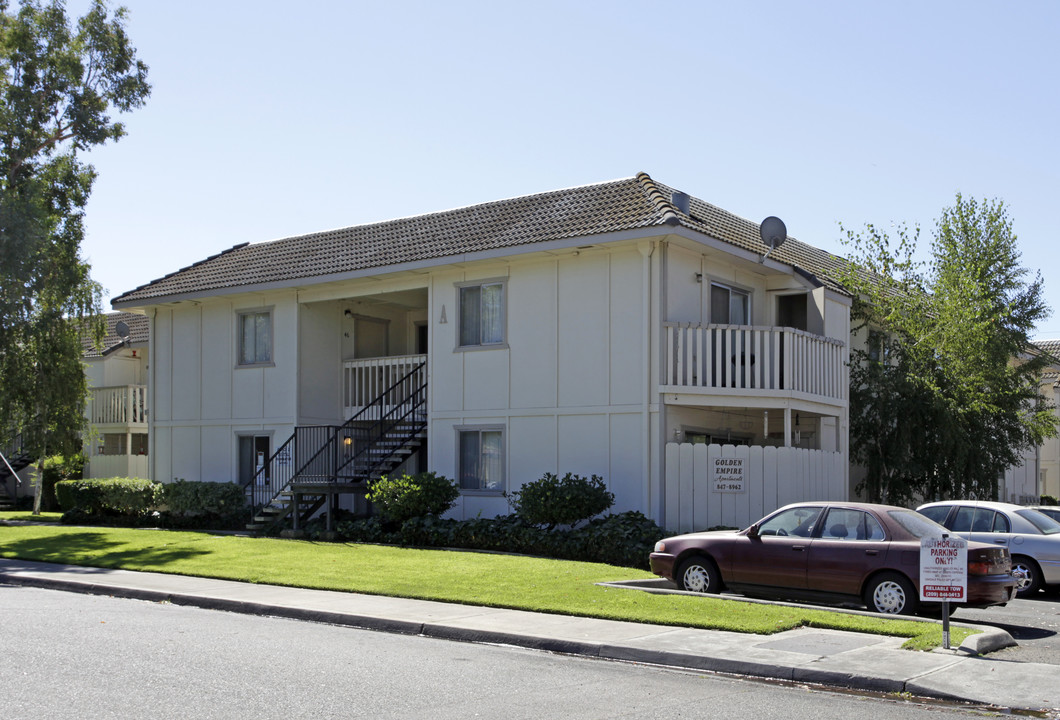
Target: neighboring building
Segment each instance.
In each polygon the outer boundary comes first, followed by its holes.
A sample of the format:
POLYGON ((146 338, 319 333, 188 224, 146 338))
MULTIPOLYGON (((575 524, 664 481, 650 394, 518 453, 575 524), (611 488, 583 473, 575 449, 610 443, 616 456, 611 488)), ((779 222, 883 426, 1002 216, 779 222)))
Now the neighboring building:
POLYGON ((150 477, 149 459, 147 374, 149 350, 148 343, 149 335, 148 320, 144 315, 120 312, 106 315, 107 327, 102 347, 97 347, 91 338, 83 338, 83 359, 90 394, 86 406, 89 429, 83 447, 86 460, 85 477, 94 478, 119 477, 150 477))
MULTIPOLYGON (((1038 449, 1036 454, 1038 487, 1035 494, 1048 495, 1060 499, 1060 437, 1048 438, 1038 449)), ((1054 406, 1054 412, 1060 417, 1060 340, 1040 341, 1035 343, 1041 351, 1047 353, 1054 359, 1048 371, 1043 374, 1041 385, 1041 392, 1044 398, 1054 406)))
POLYGON ((458 480, 463 492, 452 516, 467 518, 508 512, 505 493, 548 472, 601 475, 616 497, 615 511, 640 510, 672 530, 746 524, 785 501, 848 497, 847 432, 849 297, 832 279, 842 260, 791 238, 773 250, 760 239, 759 226, 641 175, 636 177, 230 249, 117 297, 112 305, 150 318, 150 476, 157 480, 237 481, 247 486, 256 505, 279 503, 286 488, 312 507, 328 502, 351 508, 367 477, 403 469, 430 469, 458 480))

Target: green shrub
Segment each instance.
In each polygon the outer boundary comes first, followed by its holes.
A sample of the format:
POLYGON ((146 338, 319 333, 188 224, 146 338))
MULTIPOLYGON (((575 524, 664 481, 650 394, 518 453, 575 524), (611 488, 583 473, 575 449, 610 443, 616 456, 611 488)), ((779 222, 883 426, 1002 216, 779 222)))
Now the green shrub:
POLYGON ((1040 500, 1040 504, 1046 506, 1057 506, 1060 502, 1056 497, 1049 495, 1041 495, 1040 500))
POLYGON ((399 477, 384 476, 372 483, 366 496, 377 508, 385 523, 400 524, 411 518, 442 514, 452 507, 459 495, 459 489, 453 481, 443 476, 437 475, 433 472, 425 472, 412 476, 405 474, 399 477))
POLYGON ((158 522, 161 527, 172 529, 237 529, 245 527, 248 519, 245 491, 239 484, 225 482, 193 481, 180 479, 162 486, 162 510, 158 522))
POLYGON ((167 511, 175 515, 188 516, 207 514, 225 515, 234 512, 245 513, 246 505, 246 498, 244 489, 236 483, 227 482, 189 481, 180 479, 163 485, 163 502, 167 511))
POLYGON ((614 504, 614 494, 608 491, 601 477, 594 475, 589 479, 568 472, 562 479, 551 473, 546 473, 541 479, 524 484, 520 490, 506 495, 515 513, 532 525, 543 525, 550 530, 560 525, 571 526, 607 511, 614 504))
POLYGON ((53 512, 59 509, 59 504, 56 497, 55 490, 56 483, 66 480, 83 478, 84 456, 79 454, 67 458, 60 456, 53 456, 45 459, 42 464, 43 474, 40 487, 41 497, 40 510, 47 512, 53 512))
POLYGON ((396 533, 386 531, 379 516, 352 520, 338 521, 335 526, 336 531, 341 539, 354 542, 394 544, 400 544, 400 538, 396 533))
POLYGON ((91 515, 105 515, 139 517, 149 514, 161 505, 162 495, 162 485, 149 480, 137 478, 109 478, 107 479, 85 479, 60 481, 55 485, 56 497, 62 510, 67 511, 76 509, 91 515))
POLYGON ((337 524, 337 529, 342 539, 359 542, 399 543, 405 546, 458 548, 523 554, 642 568, 648 568, 648 556, 657 541, 664 536, 662 529, 639 512, 628 512, 595 519, 584 526, 571 530, 549 530, 530 524, 518 515, 471 519, 462 521, 431 516, 410 518, 396 531, 388 532, 376 518, 337 524))

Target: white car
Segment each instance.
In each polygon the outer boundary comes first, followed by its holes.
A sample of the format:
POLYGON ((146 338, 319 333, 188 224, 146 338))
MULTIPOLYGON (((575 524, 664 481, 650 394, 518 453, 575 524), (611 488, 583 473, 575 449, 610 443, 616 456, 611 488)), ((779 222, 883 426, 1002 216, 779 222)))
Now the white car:
POLYGON ((964 500, 928 503, 917 508, 920 513, 944 526, 952 532, 967 539, 1004 546, 1009 549, 1012 559, 1012 570, 1017 580, 1018 596, 1023 597, 1032 596, 1048 585, 1053 590, 1060 589, 1060 522, 1033 509, 1009 503, 964 500))

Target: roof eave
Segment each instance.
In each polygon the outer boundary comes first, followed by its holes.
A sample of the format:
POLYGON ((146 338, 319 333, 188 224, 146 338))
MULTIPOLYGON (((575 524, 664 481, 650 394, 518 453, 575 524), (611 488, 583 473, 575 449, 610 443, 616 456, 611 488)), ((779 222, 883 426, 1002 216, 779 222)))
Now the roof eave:
MULTIPOLYGON (((451 265, 496 260, 533 254, 572 250, 586 245, 608 244, 664 237, 682 229, 663 224, 594 235, 577 236, 516 246, 443 256, 419 261, 376 266, 359 270, 263 283, 227 286, 214 289, 171 294, 132 300, 113 299, 112 307, 117 310, 148 307, 178 302, 200 300, 236 294, 275 291, 311 287, 331 283, 361 279, 404 272, 421 272, 451 265)), ((727 249, 740 250, 734 246, 725 243, 727 249)))

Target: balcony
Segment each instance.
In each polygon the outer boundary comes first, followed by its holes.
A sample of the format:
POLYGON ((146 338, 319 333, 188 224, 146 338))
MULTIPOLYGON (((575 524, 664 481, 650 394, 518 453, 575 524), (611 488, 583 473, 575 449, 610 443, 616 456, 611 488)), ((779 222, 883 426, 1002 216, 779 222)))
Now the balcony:
POLYGON ((704 396, 770 400, 792 398, 833 405, 843 405, 848 389, 847 348, 845 342, 790 328, 681 323, 664 323, 665 356, 661 392, 671 394, 685 393, 704 396))
POLYGON ((88 404, 88 417, 90 425, 118 425, 127 426, 140 425, 146 427, 148 411, 146 385, 126 385, 95 388, 91 388, 88 404))
POLYGON ((426 381, 426 361, 428 356, 424 354, 383 357, 344 361, 343 366, 343 394, 344 418, 350 419, 386 392, 388 395, 383 401, 384 409, 403 402, 417 388, 421 387, 426 381))

